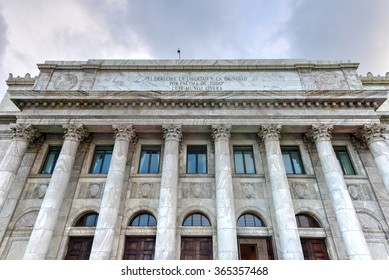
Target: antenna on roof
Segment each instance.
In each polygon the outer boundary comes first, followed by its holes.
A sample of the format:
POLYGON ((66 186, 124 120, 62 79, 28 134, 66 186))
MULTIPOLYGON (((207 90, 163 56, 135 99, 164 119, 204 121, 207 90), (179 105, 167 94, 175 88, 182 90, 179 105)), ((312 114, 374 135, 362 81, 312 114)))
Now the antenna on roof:
POLYGON ((177 50, 179 61, 181 58, 181 54, 180 56, 181 51, 179 47, 177 50))

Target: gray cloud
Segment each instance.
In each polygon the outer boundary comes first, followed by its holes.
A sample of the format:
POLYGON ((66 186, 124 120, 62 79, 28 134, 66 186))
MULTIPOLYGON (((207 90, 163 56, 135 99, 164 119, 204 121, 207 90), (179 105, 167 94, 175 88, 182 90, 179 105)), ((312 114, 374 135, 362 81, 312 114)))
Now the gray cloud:
POLYGON ((361 63, 360 69, 363 74, 370 70, 383 73, 389 70, 389 55, 388 51, 389 41, 387 34, 387 26, 389 26, 389 18, 387 14, 389 10, 389 2, 386 0, 373 0, 369 1, 361 0, 348 1, 330 0, 325 1, 317 0, 300 0, 294 8, 289 19, 281 29, 278 35, 286 37, 290 45, 289 53, 291 56, 315 59, 349 59, 361 63))

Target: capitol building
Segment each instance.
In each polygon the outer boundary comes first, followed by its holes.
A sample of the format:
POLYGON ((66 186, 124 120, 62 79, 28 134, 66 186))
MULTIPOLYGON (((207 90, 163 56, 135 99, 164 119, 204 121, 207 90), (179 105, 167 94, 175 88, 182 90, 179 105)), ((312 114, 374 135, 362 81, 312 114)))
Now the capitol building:
POLYGON ((48 61, 38 65, 38 77, 9 75, 7 81, 8 89, 0 105, 0 260, 305 260, 389 260, 389 111, 386 106, 389 89, 389 76, 358 75, 358 64, 350 61, 276 60, 91 60, 84 61, 48 61))

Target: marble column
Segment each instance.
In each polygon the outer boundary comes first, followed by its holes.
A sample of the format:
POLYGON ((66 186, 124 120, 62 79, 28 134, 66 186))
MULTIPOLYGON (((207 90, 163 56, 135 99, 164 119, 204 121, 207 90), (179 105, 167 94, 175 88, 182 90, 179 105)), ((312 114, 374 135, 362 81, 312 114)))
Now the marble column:
POLYGON ((282 125, 271 124, 269 125, 262 125, 258 134, 258 137, 264 142, 271 188, 277 225, 277 229, 280 241, 279 252, 280 250, 280 259, 287 260, 303 260, 304 258, 299 234, 296 221, 293 203, 288 182, 279 141, 280 140, 282 125))
POLYGON ((375 123, 375 124, 365 125, 359 130, 356 136, 362 139, 368 147, 373 157, 376 166, 378 170, 385 187, 389 194, 389 148, 385 141, 385 138, 384 134, 386 129, 385 125, 375 123))
POLYGON ((11 128, 13 134, 13 138, 11 143, 7 150, 5 155, 0 164, 0 212, 5 204, 6 199, 14 180, 27 149, 30 143, 34 141, 34 139, 40 136, 40 133, 30 124, 11 124, 10 128, 11 128))
POLYGON ((46 193, 44 198, 36 221, 24 255, 23 259, 28 260, 44 260, 48 252, 55 228, 59 217, 61 206, 67 190, 79 144, 88 135, 83 125, 67 124, 63 124, 64 134, 64 141, 46 193))
POLYGON ((118 219, 120 203, 124 184, 125 172, 127 160, 129 145, 135 138, 135 129, 130 125, 121 125, 119 126, 113 126, 115 141, 111 160, 100 208, 99 215, 90 257, 91 260, 106 260, 110 259, 118 219))
POLYGON ((160 260, 172 260, 177 259, 176 253, 177 245, 177 205, 178 193, 179 151, 179 144, 182 138, 182 129, 181 125, 169 124, 171 125, 163 125, 162 127, 165 140, 162 170, 158 216, 156 241, 155 254, 155 259, 160 260))
POLYGON ((238 255, 236 221, 235 215, 234 198, 231 167, 230 160, 230 149, 229 144, 231 125, 219 124, 221 125, 212 125, 212 136, 214 141, 215 159, 215 172, 216 194, 216 206, 217 224, 218 256, 218 260, 238 260, 238 255))
POLYGON ((326 184, 328 188, 332 205, 340 230, 343 242, 344 242, 349 259, 355 260, 368 259, 372 259, 360 224, 351 198, 347 189, 347 187, 340 164, 336 157, 331 141, 332 126, 321 124, 319 125, 313 125, 307 134, 311 139, 315 142, 321 166, 324 176, 326 184))

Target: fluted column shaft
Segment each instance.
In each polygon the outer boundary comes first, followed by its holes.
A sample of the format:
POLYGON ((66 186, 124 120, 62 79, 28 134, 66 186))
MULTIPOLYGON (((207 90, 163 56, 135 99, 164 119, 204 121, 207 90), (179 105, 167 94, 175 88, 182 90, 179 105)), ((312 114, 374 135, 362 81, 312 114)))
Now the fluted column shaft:
POLYGON ((5 203, 8 194, 13 183, 29 144, 31 142, 40 135, 38 131, 31 125, 17 124, 12 124, 11 129, 13 133, 13 139, 10 145, 7 150, 5 155, 0 164, 0 211, 1 211, 5 203))
POLYGON ((384 135, 386 128, 384 125, 378 124, 372 124, 370 125, 364 125, 359 131, 359 135, 362 139, 367 145, 374 159, 375 164, 378 170, 385 187, 389 194, 389 148, 385 141, 385 137, 384 135))
POLYGON ((64 124, 64 141, 45 196, 43 201, 23 258, 23 259, 30 260, 42 260, 46 258, 53 235, 58 219, 63 200, 67 189, 79 144, 86 135, 87 133, 83 126, 84 125, 64 124))
POLYGON ((218 247, 218 260, 234 260, 238 259, 237 237, 235 211, 231 168, 230 161, 229 142, 231 126, 222 124, 220 125, 212 125, 212 129, 214 142, 215 156, 215 172, 216 194, 217 233, 218 247))
POLYGON ((91 260, 106 260, 110 259, 115 235, 115 231, 117 224, 121 197, 124 184, 125 172, 127 160, 129 145, 135 138, 135 131, 131 125, 128 126, 123 125, 119 126, 113 126, 115 133, 115 141, 111 160, 108 172, 100 209, 99 215, 90 257, 91 260))
POLYGON ((279 250, 281 254, 279 259, 290 260, 300 260, 304 259, 294 211, 292 199, 283 160, 279 141, 282 125, 262 125, 258 135, 264 142, 272 192, 275 213, 277 224, 277 229, 280 239, 280 245, 279 250))
POLYGON ((162 172, 160 193, 160 197, 158 213, 157 232, 155 254, 155 259, 162 260, 171 260, 176 259, 177 240, 177 210, 178 188, 178 174, 179 168, 178 164, 179 156, 179 144, 182 138, 182 130, 181 125, 171 125, 162 125, 165 140, 162 172))
POLYGON ((326 125, 312 125, 312 127, 308 134, 312 139, 315 142, 321 166, 329 192, 332 204, 346 249, 349 259, 359 260, 360 259, 372 259, 361 227, 351 198, 347 190, 347 186, 344 179, 343 173, 334 151, 331 141, 331 136, 332 126, 326 125))

